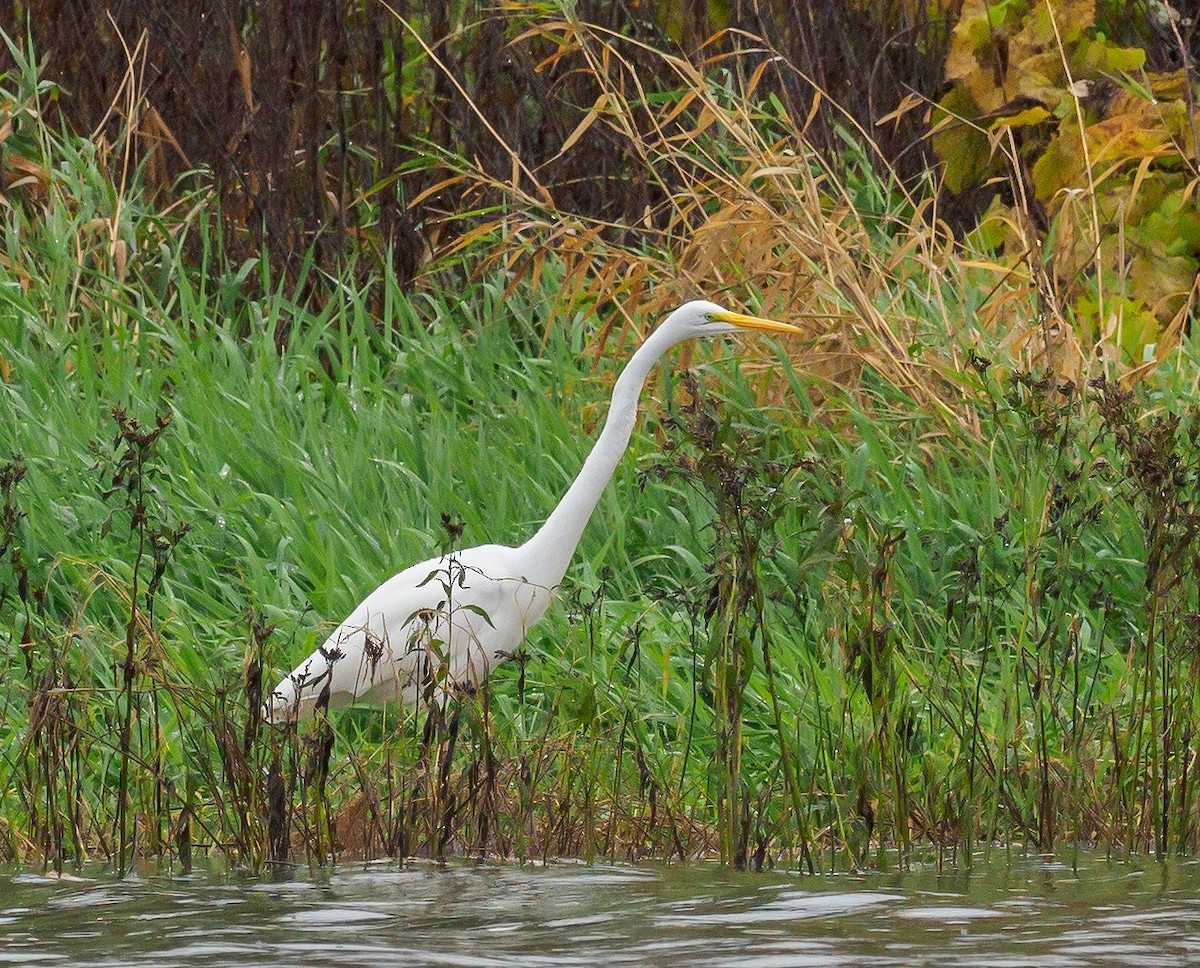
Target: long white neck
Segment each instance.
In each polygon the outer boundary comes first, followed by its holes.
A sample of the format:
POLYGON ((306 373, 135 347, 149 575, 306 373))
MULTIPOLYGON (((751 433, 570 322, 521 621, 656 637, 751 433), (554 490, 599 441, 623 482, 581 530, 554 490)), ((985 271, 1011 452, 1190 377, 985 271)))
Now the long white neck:
POLYGON ((585 527, 604 490, 627 447, 636 421, 638 402, 646 377, 660 357, 685 335, 660 326, 635 353, 616 382, 604 427, 576 479, 541 528, 521 547, 520 552, 528 563, 526 578, 551 588, 560 583, 570 563, 585 527))

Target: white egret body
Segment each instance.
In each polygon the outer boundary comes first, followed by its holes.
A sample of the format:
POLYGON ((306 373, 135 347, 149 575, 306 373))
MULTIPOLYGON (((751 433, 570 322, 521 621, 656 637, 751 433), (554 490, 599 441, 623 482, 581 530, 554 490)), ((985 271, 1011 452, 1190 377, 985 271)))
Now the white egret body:
POLYGON ((274 722, 309 716, 327 689, 330 707, 357 701, 378 704, 394 701, 415 702, 429 689, 439 698, 454 687, 471 688, 482 682, 497 663, 510 656, 550 604, 553 593, 562 580, 588 520, 627 447, 635 422, 641 389, 654 364, 670 348, 683 340, 753 329, 797 334, 796 327, 725 310, 709 301, 693 301, 672 312, 634 354, 616 382, 606 423, 578 476, 542 527, 520 547, 485 545, 435 558, 405 569, 378 587, 333 631, 324 644, 278 685, 268 701, 267 714, 274 722))

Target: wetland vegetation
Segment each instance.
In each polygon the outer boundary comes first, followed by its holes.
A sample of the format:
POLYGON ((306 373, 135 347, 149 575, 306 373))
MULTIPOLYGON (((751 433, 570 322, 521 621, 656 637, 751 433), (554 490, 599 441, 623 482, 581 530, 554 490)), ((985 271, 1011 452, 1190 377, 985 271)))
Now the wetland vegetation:
MULTIPOLYGON (((946 185, 904 176, 851 117, 819 147, 755 47, 684 59, 549 5, 503 27, 592 93, 555 143, 562 156, 596 136, 649 201, 644 224, 569 200, 512 149, 507 182, 492 159, 422 143, 421 166, 425 247, 413 260, 384 229, 397 181, 379 181, 330 233, 281 254, 247 229, 246 201, 206 168, 168 182, 144 145, 151 106, 131 79, 105 124, 82 136, 52 118, 58 91, 27 48, 12 43, 3 88, 4 241, 0 257, 0 859, 62 866, 92 857, 123 871, 139 856, 188 867, 204 851, 256 869, 270 862, 420 855, 685 859, 714 856, 736 865, 855 870, 933 854, 969 863, 979 845, 1097 845, 1111 852, 1195 853, 1199 845, 1200 611, 1200 427, 1194 338, 1194 134, 1078 172, 1027 158, 1011 130, 1041 122, 1065 139, 1066 115, 1014 121, 994 139, 997 163, 1032 164, 1049 201, 1001 192, 978 231, 957 230, 939 214, 946 185), (556 606, 484 689, 441 712, 345 708, 296 731, 261 722, 263 693, 384 577, 445 547, 522 540, 552 508, 586 456, 622 361, 660 313, 696 293, 809 328, 804 345, 689 349, 653 378, 632 447, 591 521, 556 606), (1138 260, 1108 263, 1117 237, 1096 219, 1115 180, 1130 184, 1163 248, 1157 274, 1138 260), (1091 177, 1089 210, 1055 182, 1091 177)), ((1119 61, 1091 23, 1057 42, 1065 65, 1119 61)), ((428 76, 447 76, 435 50, 408 40, 428 76)), ((972 88, 962 57, 946 83, 972 88)), ((150 55, 129 36, 130 64, 150 55)))

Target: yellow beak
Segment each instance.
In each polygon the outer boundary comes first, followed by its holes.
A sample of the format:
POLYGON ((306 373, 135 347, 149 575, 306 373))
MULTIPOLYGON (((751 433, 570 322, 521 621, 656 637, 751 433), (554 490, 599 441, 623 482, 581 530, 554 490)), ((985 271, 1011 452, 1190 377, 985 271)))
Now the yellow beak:
POLYGON ((793 325, 768 319, 750 316, 735 312, 728 311, 712 312, 710 318, 715 320, 732 324, 745 329, 755 329, 783 333, 799 334, 803 331, 793 325))

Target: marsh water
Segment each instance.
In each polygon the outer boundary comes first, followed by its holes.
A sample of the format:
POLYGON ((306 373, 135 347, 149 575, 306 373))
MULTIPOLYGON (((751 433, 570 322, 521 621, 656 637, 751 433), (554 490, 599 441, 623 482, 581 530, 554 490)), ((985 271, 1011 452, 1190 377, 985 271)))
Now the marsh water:
POLYGON ((1066 862, 1008 856, 974 864, 970 871, 930 868, 895 874, 805 876, 785 873, 742 874, 703 864, 672 867, 480 864, 343 866, 330 871, 293 871, 285 877, 251 878, 218 868, 185 876, 144 869, 119 882, 99 871, 60 877, 11 870, 0 875, 0 964, 94 966, 467 966, 734 966, 744 968, 799 966, 985 965, 989 966, 1200 965, 1200 862, 1074 858, 1066 862))

